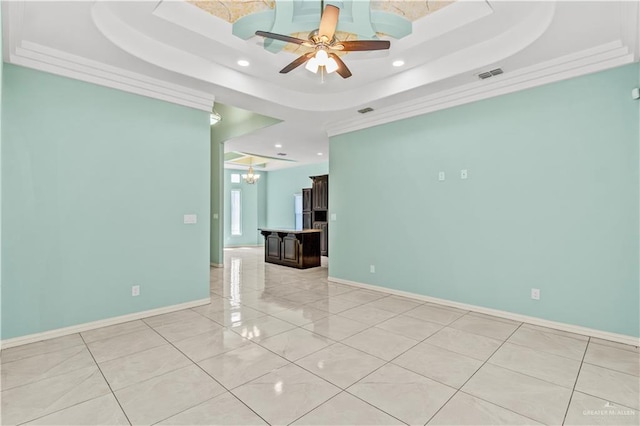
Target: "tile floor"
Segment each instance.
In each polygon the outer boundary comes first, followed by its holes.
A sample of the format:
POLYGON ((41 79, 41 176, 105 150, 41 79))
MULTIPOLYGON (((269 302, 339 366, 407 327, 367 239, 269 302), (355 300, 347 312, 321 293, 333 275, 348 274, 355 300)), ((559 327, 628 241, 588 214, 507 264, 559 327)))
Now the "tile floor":
POLYGON ((5 350, 2 354, 2 424, 63 424, 300 425, 385 425, 608 424, 640 424, 639 379, 640 354, 638 348, 328 282, 326 267, 302 271, 263 263, 261 248, 227 250, 225 268, 211 268, 212 304, 5 350))

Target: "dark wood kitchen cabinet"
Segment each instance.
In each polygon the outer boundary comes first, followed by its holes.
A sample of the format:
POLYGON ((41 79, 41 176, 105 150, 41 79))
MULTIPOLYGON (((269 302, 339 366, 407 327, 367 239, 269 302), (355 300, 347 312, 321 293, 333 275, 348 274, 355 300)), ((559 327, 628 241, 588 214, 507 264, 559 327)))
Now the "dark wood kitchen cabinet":
POLYGON ((320 252, 322 256, 328 256, 328 216, 329 188, 328 175, 322 175, 318 176, 309 176, 312 180, 312 188, 311 192, 312 204, 311 226, 315 229, 321 230, 320 241, 320 252))

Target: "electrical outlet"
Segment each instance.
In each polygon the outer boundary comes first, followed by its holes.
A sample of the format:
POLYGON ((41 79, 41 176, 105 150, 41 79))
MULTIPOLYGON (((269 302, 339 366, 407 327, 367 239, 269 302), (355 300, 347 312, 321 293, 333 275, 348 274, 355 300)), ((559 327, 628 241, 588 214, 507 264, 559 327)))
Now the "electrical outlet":
POLYGON ((140 294, 140 286, 138 285, 133 285, 131 289, 132 296, 139 296, 140 294))
POLYGON ((460 174, 460 178, 463 179, 463 180, 468 178, 468 174, 466 169, 462 169, 464 170, 461 170, 460 174))
POLYGON ((375 265, 370 265, 370 273, 375 273, 375 265))
POLYGON ((445 179, 445 172, 442 171, 438 173, 438 180, 440 181, 444 181, 445 179))
POLYGON ((531 299, 536 300, 540 300, 540 289, 531 288, 531 299))

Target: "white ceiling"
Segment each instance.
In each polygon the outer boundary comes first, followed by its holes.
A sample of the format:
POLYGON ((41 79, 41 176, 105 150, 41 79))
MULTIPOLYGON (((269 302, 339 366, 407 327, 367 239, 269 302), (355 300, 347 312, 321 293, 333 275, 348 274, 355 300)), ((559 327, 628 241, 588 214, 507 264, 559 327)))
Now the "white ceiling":
POLYGON ((274 157, 277 152, 287 152, 287 158, 298 162, 268 165, 266 170, 326 160, 328 156, 328 135, 334 135, 567 78, 638 61, 640 9, 636 1, 571 2, 537 1, 461 1, 413 22, 413 33, 400 40, 391 39, 391 50, 380 52, 353 52, 342 57, 354 76, 345 80, 334 74, 324 80, 301 67, 285 75, 277 72, 298 56, 285 51, 274 54, 265 50, 259 37, 242 40, 231 34, 231 24, 183 1, 95 2, 3 2, 4 61, 89 81, 209 111, 214 101, 239 107, 283 120, 283 122, 227 142, 224 149, 274 157), (478 73, 500 67, 505 74, 480 81, 478 73), (356 110, 369 106, 376 111, 361 116, 356 110), (390 63, 397 59, 405 60, 405 66, 395 69, 390 63), (251 66, 244 68, 236 65, 239 59, 249 60, 251 66))

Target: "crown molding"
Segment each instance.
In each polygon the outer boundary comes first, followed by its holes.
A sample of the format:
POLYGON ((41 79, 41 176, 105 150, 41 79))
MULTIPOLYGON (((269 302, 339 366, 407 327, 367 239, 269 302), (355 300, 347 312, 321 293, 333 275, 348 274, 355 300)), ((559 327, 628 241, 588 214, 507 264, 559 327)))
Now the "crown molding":
POLYGON ((21 2, 5 2, 3 11, 8 15, 3 22, 7 29, 8 39, 4 47, 4 58, 6 62, 74 79, 120 90, 209 112, 212 110, 215 99, 214 95, 157 79, 141 74, 58 50, 22 39, 22 25, 25 5, 21 2))
POLYGON ((628 64, 634 62, 634 53, 619 40, 579 52, 574 53, 512 72, 507 72, 488 80, 483 80, 435 93, 385 108, 377 109, 373 112, 358 118, 328 123, 325 126, 329 137, 421 115, 469 103, 555 82, 580 76, 628 64))

